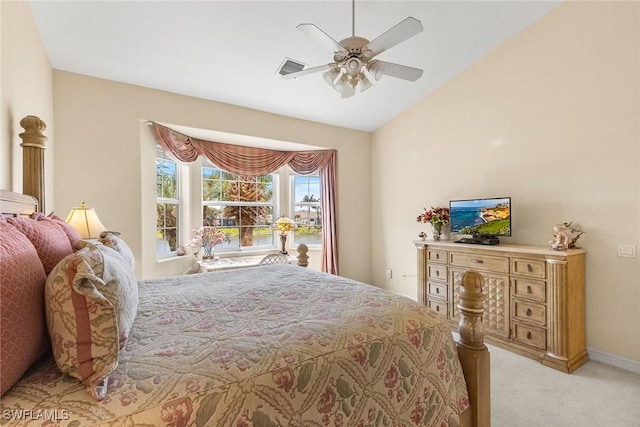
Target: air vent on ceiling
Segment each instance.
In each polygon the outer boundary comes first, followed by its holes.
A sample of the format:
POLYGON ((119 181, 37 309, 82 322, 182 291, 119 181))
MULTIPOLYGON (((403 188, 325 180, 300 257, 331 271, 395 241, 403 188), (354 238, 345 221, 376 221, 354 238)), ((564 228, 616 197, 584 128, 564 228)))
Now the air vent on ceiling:
POLYGON ((306 64, 293 60, 289 58, 285 58, 284 60, 278 69, 278 73, 283 76, 289 74, 303 70, 306 66, 306 64))

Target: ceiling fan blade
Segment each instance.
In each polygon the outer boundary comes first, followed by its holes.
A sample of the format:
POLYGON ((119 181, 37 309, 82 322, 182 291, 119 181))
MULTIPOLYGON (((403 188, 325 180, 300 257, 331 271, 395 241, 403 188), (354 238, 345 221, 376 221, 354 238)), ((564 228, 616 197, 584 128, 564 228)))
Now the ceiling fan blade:
POLYGON ((309 37, 322 46, 326 49, 333 52, 338 51, 344 50, 344 48, 339 44, 331 37, 319 28, 313 24, 300 24, 296 27, 309 37))
POLYGON ((282 77, 286 79, 293 79, 310 74, 323 71, 328 69, 332 66, 330 64, 327 64, 323 65, 309 68, 296 72, 295 72, 288 74, 283 75, 282 77))
POLYGON ((423 70, 403 65, 382 61, 377 61, 381 65, 381 69, 383 74, 402 79, 409 81, 415 81, 421 77, 423 73, 423 70))
POLYGON ((398 44, 423 31, 422 23, 418 20, 412 17, 408 17, 373 40, 365 47, 371 50, 374 56, 398 44))

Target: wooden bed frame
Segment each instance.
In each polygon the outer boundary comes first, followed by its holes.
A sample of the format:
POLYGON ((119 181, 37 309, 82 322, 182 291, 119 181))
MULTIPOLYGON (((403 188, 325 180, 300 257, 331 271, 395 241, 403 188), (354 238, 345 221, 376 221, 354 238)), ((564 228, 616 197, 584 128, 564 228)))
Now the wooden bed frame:
MULTIPOLYGON (((491 423, 490 402, 490 354, 484 342, 484 331, 481 319, 483 311, 483 298, 482 289, 485 280, 479 273, 470 270, 460 276, 460 301, 458 306, 461 316, 459 324, 459 339, 457 343, 457 351, 467 385, 471 407, 463 415, 463 425, 474 427, 489 427, 491 423)), ((34 116, 27 116, 20 123, 25 130, 20 136, 24 142, 20 145, 26 148, 23 154, 23 175, 30 178, 24 180, 23 194, 0 190, 0 213, 13 215, 28 215, 34 212, 44 211, 45 202, 44 197, 44 142, 47 138, 41 133, 46 127, 40 119, 34 116)))

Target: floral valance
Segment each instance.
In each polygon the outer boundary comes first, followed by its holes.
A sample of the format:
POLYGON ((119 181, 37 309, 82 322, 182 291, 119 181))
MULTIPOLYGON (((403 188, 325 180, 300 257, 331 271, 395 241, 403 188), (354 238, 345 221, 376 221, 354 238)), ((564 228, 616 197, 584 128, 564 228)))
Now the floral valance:
POLYGON ((221 169, 233 174, 247 176, 259 176, 273 172, 285 165, 289 165, 294 172, 302 174, 309 174, 321 170, 335 157, 335 150, 285 151, 238 145, 202 140, 183 134, 161 125, 154 123, 154 131, 158 141, 166 152, 182 162, 194 162, 200 155, 221 169))

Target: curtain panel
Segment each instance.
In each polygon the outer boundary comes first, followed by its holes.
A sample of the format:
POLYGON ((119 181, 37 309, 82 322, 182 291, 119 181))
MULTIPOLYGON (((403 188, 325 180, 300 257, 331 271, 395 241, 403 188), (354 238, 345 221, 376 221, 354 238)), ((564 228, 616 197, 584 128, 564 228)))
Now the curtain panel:
POLYGON ((158 143, 162 146, 166 154, 182 162, 191 163, 201 156, 223 171, 237 175, 250 176, 259 176, 274 172, 287 164, 295 173, 304 174, 319 173, 322 193, 321 200, 321 209, 323 214, 322 241, 323 245, 321 265, 322 271, 337 275, 338 271, 336 198, 336 150, 285 151, 243 146, 203 140, 191 137, 159 124, 151 122, 158 143))

